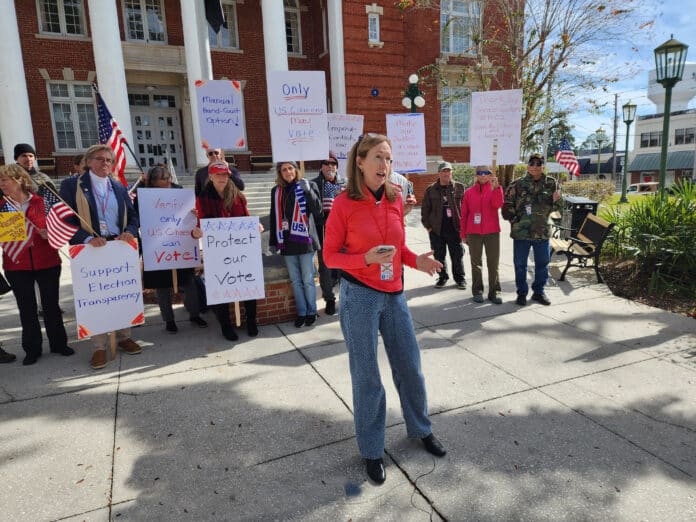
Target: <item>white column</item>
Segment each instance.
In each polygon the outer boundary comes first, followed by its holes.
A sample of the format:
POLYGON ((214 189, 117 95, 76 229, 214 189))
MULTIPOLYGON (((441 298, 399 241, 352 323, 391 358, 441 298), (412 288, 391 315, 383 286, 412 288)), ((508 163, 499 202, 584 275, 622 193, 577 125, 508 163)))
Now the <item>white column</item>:
POLYGON ((203 78, 213 79, 213 71, 210 50, 210 44, 208 38, 208 29, 209 25, 206 18, 205 11, 205 2, 195 1, 196 11, 198 35, 201 56, 200 61, 203 78))
POLYGON ((276 0, 261 0, 265 59, 266 73, 270 71, 288 71, 288 64, 287 45, 285 27, 285 14, 283 9, 281 3, 276 0))
POLYGON ((0 18, 0 66, 0 135, 6 163, 13 163, 13 148, 18 143, 28 143, 35 146, 29 100, 15 8, 15 2, 11 0, 0 0, 0 12, 4 13, 0 18))
POLYGON ((208 163, 205 151, 202 146, 202 141, 198 116, 198 110, 196 94, 195 81, 204 79, 208 80, 212 79, 212 70, 207 71, 207 75, 204 75, 204 65, 202 61, 201 40, 199 36, 198 10, 196 6, 196 0, 181 0, 185 52, 187 76, 188 96, 191 109, 195 160, 196 165, 204 165, 208 163))
MULTIPOLYGON (((100 0, 88 0, 91 35, 98 87, 106 105, 122 131, 129 144, 134 148, 133 138, 123 55, 118 22, 117 6, 115 2, 104 2, 100 0)), ((136 164, 131 154, 126 153, 127 167, 136 168, 136 164)))
POLYGON ((330 72, 331 83, 332 105, 332 112, 345 114, 347 109, 345 78, 344 55, 344 45, 342 11, 342 0, 328 0, 327 5, 328 30, 329 34, 330 72))

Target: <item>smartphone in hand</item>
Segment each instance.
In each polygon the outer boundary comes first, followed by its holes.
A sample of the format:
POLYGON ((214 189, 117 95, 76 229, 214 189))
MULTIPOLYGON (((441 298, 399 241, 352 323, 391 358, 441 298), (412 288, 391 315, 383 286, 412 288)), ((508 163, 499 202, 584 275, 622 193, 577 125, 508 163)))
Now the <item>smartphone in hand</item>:
POLYGON ((378 254, 382 254, 396 250, 396 247, 393 245, 379 245, 377 248, 377 252, 378 254))

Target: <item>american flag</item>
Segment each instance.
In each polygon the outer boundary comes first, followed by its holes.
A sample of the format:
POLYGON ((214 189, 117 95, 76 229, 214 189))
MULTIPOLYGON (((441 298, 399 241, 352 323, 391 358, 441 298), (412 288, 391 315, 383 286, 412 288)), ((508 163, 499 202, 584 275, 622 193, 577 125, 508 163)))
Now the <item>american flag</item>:
POLYGON ((115 158, 114 168, 121 183, 127 187, 127 182, 124 175, 126 162, 125 139, 121 130, 106 106, 99 92, 96 92, 99 124, 99 142, 110 146, 114 154, 115 158))
POLYGON ((57 250, 67 243, 74 235, 78 231, 79 227, 66 222, 67 218, 76 214, 65 202, 60 201, 50 207, 46 220, 47 232, 48 236, 47 238, 50 245, 57 250))
MULTIPOLYGON (((25 248, 33 243, 33 235, 35 227, 28 219, 25 219, 26 235, 26 239, 21 241, 11 241, 2 243, 2 247, 5 253, 12 262, 16 263, 19 256, 25 248)), ((8 212, 21 211, 5 199, 0 207, 0 212, 8 212)))
POLYGON ((573 152, 567 139, 564 137, 560 144, 559 148, 555 154, 556 161, 568 169, 570 173, 576 176, 580 176, 580 167, 576 157, 573 152))

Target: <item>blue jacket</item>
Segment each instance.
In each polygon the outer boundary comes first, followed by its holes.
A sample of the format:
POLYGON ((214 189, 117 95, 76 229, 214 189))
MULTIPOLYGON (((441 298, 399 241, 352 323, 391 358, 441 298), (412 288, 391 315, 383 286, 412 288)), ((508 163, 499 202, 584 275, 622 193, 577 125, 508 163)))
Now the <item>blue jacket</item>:
MULTIPOLYGON (((90 207, 91 225, 96 234, 100 236, 100 230, 97 206, 93 191, 89 172, 78 176, 67 178, 61 183, 60 192, 61 198, 77 213, 76 193, 79 188, 85 196, 90 207)), ((110 178, 112 189, 118 204, 118 223, 121 233, 126 231, 138 237, 139 221, 133 205, 127 190, 121 183, 110 178), (125 230, 123 226, 124 211, 127 217, 125 230)), ((86 238, 93 235, 81 227, 70 240, 70 244, 83 244, 86 238)), ((69 223, 82 227, 82 223, 77 216, 72 216, 66 219, 69 223)))

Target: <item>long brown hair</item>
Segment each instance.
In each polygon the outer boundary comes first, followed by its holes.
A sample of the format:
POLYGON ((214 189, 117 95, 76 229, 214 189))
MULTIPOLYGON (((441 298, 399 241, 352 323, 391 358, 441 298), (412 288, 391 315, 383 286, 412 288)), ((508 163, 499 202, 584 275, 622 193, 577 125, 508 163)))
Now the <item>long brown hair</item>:
POLYGON ((0 177, 6 177, 10 179, 13 179, 18 182, 22 191, 28 193, 33 190, 32 179, 25 169, 17 164, 8 164, 0 166, 0 177))
MULTIPOLYGON (((227 182, 223 190, 222 198, 223 202, 223 208, 228 211, 232 209, 235 201, 239 197, 241 201, 246 202, 246 199, 244 195, 234 183, 228 178, 227 182)), ((206 183, 206 189, 208 185, 217 193, 217 191, 214 186, 212 181, 213 180, 209 178, 206 183)))
MULTIPOLYGON (((361 136, 351 149, 348 155, 346 172, 347 174, 347 191, 348 197, 354 200, 360 200, 365 198, 363 191, 364 189, 364 174, 357 164, 357 157, 365 159, 369 151, 374 147, 384 142, 388 144, 391 149, 392 145, 391 142, 387 136, 380 134, 367 133, 361 136)), ((396 189, 388 176, 384 186, 387 199, 392 202, 396 200, 398 194, 396 189)), ((391 174, 391 165, 389 169, 389 174, 391 174)))
POLYGON ((299 182, 303 177, 303 173, 298 167, 296 162, 292 161, 285 161, 276 163, 276 178, 275 182, 277 186, 284 188, 289 185, 282 176, 281 171, 282 166, 286 164, 291 165, 294 169, 296 174, 294 182, 299 182))

